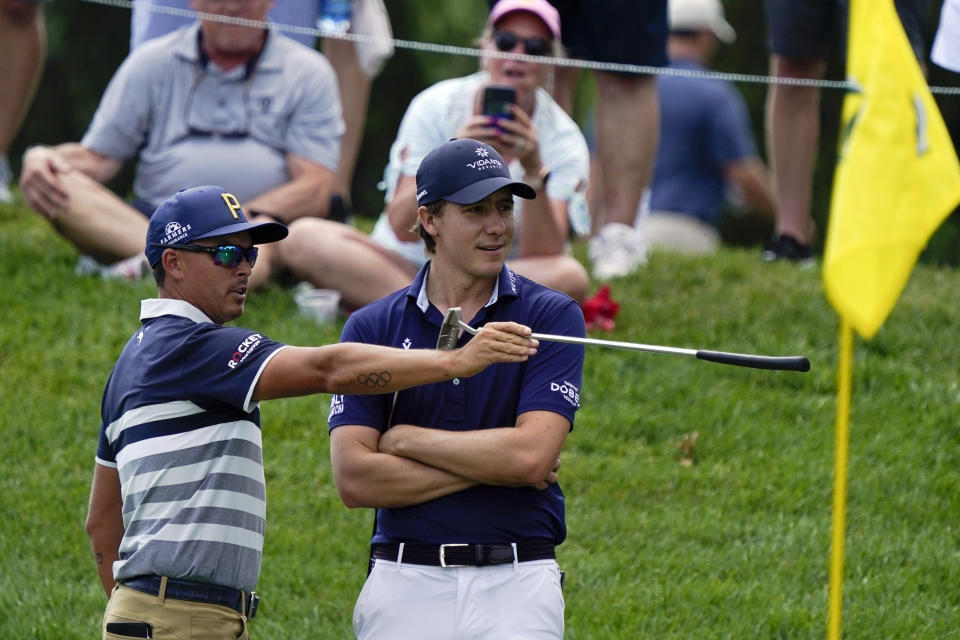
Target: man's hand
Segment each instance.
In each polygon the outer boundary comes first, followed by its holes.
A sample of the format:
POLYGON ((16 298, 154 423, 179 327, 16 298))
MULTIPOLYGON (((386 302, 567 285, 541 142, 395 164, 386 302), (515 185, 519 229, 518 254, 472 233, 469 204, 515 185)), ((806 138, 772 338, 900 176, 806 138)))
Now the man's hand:
POLYGON ((561 459, 558 457, 554 466, 552 469, 543 480, 530 486, 535 489, 541 491, 547 489, 549 486, 558 482, 558 476, 557 472, 561 465, 561 459))
POLYGON ((452 352, 454 359, 454 375, 461 377, 468 377, 480 372, 492 363, 516 363, 523 362, 536 353, 539 341, 527 337, 532 333, 530 328, 514 322, 491 322, 481 327, 465 346, 452 352))
POLYGON ((19 183, 26 202, 31 208, 52 221, 69 206, 69 196, 58 175, 72 171, 72 166, 55 151, 46 147, 39 146, 31 148, 25 155, 19 183))
POLYGON ((402 437, 413 429, 418 428, 411 425, 393 425, 381 434, 377 443, 377 449, 378 453, 403 456, 400 451, 402 437))

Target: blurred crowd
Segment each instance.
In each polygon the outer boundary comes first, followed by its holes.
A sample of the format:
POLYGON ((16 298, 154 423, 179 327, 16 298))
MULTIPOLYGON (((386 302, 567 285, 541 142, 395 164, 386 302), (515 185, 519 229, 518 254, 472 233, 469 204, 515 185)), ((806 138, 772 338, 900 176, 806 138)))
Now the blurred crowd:
MULTIPOLYGON (((584 302, 594 286, 641 270, 651 251, 709 254, 723 243, 722 225, 733 216, 771 234, 761 253, 763 260, 813 264, 818 237, 811 204, 821 108, 818 88, 772 83, 767 87, 765 154, 760 154, 744 99, 735 84, 705 77, 720 47, 736 47, 736 28, 727 21, 721 0, 606 1, 603 12, 589 3, 566 0, 490 3, 488 19, 476 25, 481 50, 528 57, 481 56, 477 73, 427 86, 410 102, 384 164, 385 201, 371 234, 358 230, 351 203, 353 176, 364 131, 372 80, 393 54, 391 23, 383 0, 295 2, 291 0, 155 0, 166 12, 136 2, 131 12, 130 53, 112 78, 82 140, 27 148, 19 176, 13 176, 6 156, 41 78, 46 49, 43 0, 0 0, 0 55, 4 69, 0 102, 0 201, 11 201, 11 185, 17 180, 25 202, 79 249, 78 272, 135 279, 148 273, 142 240, 151 211, 179 189, 214 183, 232 190, 252 217, 279 220, 291 226, 290 238, 265 249, 252 283, 301 281, 340 292, 345 308, 355 309, 407 284, 425 259, 422 242, 416 235, 415 169, 428 150, 452 137, 471 137, 492 145, 509 164, 511 173, 548 196, 517 206, 518 231, 509 259, 514 270, 584 302), (547 56, 668 68, 681 73, 661 75, 595 71, 596 95, 587 124, 571 119, 580 71, 537 62, 547 56), (316 37, 195 18, 190 11, 371 36, 361 44, 345 39, 316 37), (135 164, 133 194, 116 194, 105 186, 126 164, 135 164), (572 249, 583 242, 587 260, 577 260, 572 249)), ((846 2, 765 1, 771 76, 817 79, 823 77, 829 52, 844 45, 846 2)), ((959 69, 960 0, 945 0, 929 59, 946 69, 959 69)), ((895 0, 901 22, 922 67, 926 66, 925 1, 895 0)))

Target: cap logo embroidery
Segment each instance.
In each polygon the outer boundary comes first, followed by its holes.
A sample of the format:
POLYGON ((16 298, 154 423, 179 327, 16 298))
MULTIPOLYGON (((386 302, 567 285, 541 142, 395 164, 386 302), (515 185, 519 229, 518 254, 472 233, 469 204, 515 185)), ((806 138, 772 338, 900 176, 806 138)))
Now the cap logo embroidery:
POLYGON ((176 221, 171 221, 166 224, 164 228, 164 235, 161 241, 164 244, 175 244, 179 242, 187 236, 192 227, 189 224, 185 226, 176 221))
POLYGON ((233 194, 227 193, 222 193, 221 196, 230 211, 234 219, 240 218, 239 217, 236 212, 241 210, 240 204, 237 199, 233 194))
POLYGON ((485 158, 489 156, 489 152, 485 149, 482 147, 477 147, 475 151, 477 155, 483 158, 485 158))
POLYGON ((476 170, 497 169, 497 168, 501 169, 505 166, 499 161, 492 158, 487 158, 478 160, 472 163, 467 163, 466 166, 476 170))

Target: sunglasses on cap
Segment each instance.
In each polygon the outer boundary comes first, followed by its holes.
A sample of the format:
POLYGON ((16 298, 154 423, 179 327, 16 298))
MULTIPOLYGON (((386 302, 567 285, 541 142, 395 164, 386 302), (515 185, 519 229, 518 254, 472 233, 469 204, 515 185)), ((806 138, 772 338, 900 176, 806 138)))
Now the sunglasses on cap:
POLYGON ((191 244, 173 244, 151 243, 151 246, 176 249, 194 252, 211 254, 215 264, 228 268, 235 268, 240 262, 244 258, 252 269, 256 262, 258 254, 258 247, 245 248, 235 245, 224 245, 213 247, 191 244))
POLYGON ((506 31, 495 31, 493 41, 497 49, 502 52, 512 51, 516 46, 518 42, 523 42, 523 50, 527 55, 536 56, 544 56, 551 52, 552 47, 552 43, 548 40, 541 38, 521 38, 512 32, 506 31))

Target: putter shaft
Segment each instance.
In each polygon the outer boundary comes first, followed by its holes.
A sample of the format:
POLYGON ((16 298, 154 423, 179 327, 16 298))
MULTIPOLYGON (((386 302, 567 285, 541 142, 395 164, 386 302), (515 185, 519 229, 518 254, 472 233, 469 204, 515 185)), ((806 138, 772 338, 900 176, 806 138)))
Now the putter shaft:
MULTIPOLYGON (((752 368, 771 370, 809 371, 810 365, 809 360, 802 356, 767 356, 706 350, 699 350, 587 338, 547 334, 532 333, 530 337, 537 340, 606 347, 634 351, 679 355, 717 363, 752 368)), ((459 326, 473 336, 478 331, 460 319, 459 326)))

